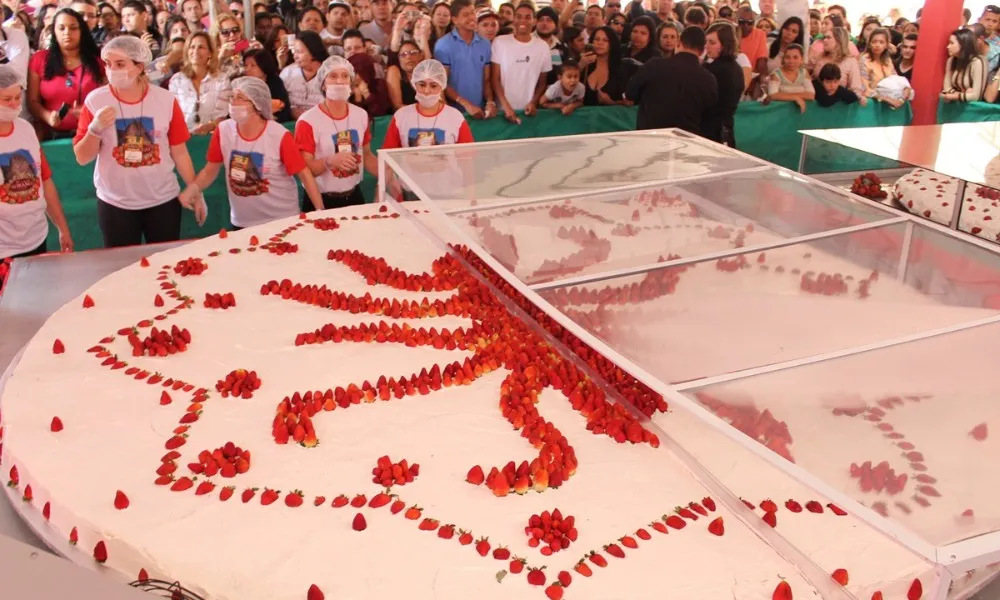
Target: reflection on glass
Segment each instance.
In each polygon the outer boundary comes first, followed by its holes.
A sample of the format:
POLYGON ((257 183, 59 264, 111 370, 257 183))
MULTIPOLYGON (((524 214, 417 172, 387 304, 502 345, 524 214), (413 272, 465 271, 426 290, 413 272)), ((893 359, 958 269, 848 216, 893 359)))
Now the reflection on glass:
POLYGON ((741 431, 884 516, 897 521, 935 545, 944 545, 1000 529, 1000 509, 994 484, 1000 475, 1000 383, 995 376, 995 358, 1000 350, 1000 324, 992 324, 856 355, 690 391, 690 396, 741 431))
MULTIPOLYGON (((907 224, 896 224, 774 249, 672 267, 582 285, 557 287, 540 292, 544 299, 607 344, 664 382, 686 381, 829 352, 974 320, 995 314, 991 305, 964 286, 954 286, 953 274, 968 277, 969 269, 944 263, 932 238, 916 236, 916 251, 909 254, 905 278, 898 279, 907 224)), ((965 252, 957 260, 971 258, 965 252)))

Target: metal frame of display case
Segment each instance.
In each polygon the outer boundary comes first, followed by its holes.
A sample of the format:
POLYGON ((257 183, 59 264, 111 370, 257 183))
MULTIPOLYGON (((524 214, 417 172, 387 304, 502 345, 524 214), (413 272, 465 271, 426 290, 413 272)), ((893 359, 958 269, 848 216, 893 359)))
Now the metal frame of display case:
MULTIPOLYGON (((824 353, 677 384, 667 384, 576 323, 540 296, 538 292, 555 287, 597 281, 623 275, 638 274, 708 260, 784 247, 806 242, 906 223, 898 277, 903 278, 914 229, 918 225, 996 254, 997 248, 982 239, 960 235, 944 226, 893 210, 881 204, 736 150, 718 145, 683 131, 671 129, 654 132, 615 133, 615 137, 658 134, 682 138, 698 145, 709 145, 732 156, 740 157, 773 171, 883 212, 887 216, 884 220, 788 238, 777 241, 689 258, 640 265, 530 285, 513 275, 473 238, 452 221, 451 216, 468 210, 445 210, 425 195, 413 178, 401 169, 395 157, 403 153, 432 151, 441 152, 441 148, 409 148, 379 153, 379 192, 386 198, 386 176, 390 170, 425 203, 425 207, 448 224, 449 231, 514 288, 561 326, 652 389, 745 449, 840 505, 875 529, 938 566, 941 579, 938 588, 930 597, 943 600, 947 595, 951 580, 962 573, 1000 560, 1000 531, 940 546, 934 545, 902 525, 882 516, 795 464, 791 463, 722 421, 706 408, 682 392, 698 387, 840 358, 1000 322, 1000 314, 975 320, 824 353)), ((630 186, 632 190, 687 181, 722 179, 735 171, 672 180, 648 181, 630 186)), ((583 190, 540 199, 532 198, 504 203, 505 208, 583 196, 583 190)), ((525 143, 522 139, 483 143, 476 146, 525 143)), ((610 134, 589 134, 585 136, 561 136, 565 138, 600 137, 610 134)), ((478 210, 498 209, 498 205, 479 205, 478 210)))

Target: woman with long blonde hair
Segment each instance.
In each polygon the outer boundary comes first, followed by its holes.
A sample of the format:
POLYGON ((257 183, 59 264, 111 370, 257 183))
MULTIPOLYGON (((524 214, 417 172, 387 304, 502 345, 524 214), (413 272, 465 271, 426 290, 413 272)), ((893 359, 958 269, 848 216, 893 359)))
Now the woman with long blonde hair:
POLYGON ((180 71, 171 78, 169 88, 176 96, 188 127, 193 134, 202 135, 211 133, 219 123, 227 117, 231 90, 229 78, 220 72, 218 57, 210 35, 205 32, 195 32, 185 42, 183 62, 180 71))
POLYGON ((852 46, 847 30, 842 27, 835 27, 822 39, 823 53, 818 58, 813 66, 813 79, 817 78, 822 67, 827 64, 836 64, 841 70, 841 85, 853 91, 859 98, 859 102, 864 106, 867 102, 864 85, 861 77, 859 61, 856 57, 852 56, 850 50, 852 46))

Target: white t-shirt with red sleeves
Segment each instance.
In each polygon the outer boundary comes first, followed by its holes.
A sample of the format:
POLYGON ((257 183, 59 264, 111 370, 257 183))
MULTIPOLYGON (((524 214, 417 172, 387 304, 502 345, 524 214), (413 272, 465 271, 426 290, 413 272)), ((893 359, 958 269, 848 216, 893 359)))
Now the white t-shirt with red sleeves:
POLYGON ((335 171, 330 169, 315 178, 322 193, 341 193, 350 191, 361 183, 363 174, 363 149, 370 144, 369 116, 365 110, 353 104, 348 104, 348 110, 345 118, 335 119, 330 115, 325 102, 310 109, 301 115, 296 124, 295 131, 295 140, 302 151, 313 154, 316 159, 323 159, 335 153, 348 152, 355 154, 358 159, 358 167, 352 172, 335 171))
POLYGON ((92 91, 85 99, 79 120, 74 145, 87 135, 88 127, 99 110, 107 106, 113 107, 116 114, 115 122, 101 133, 101 142, 94 172, 94 184, 99 199, 113 206, 129 210, 138 210, 155 207, 179 196, 180 188, 170 150, 171 146, 186 143, 190 136, 184 117, 175 97, 170 91, 149 84, 141 101, 130 103, 119 99, 109 85, 92 91))
POLYGON ((5 136, 0 136, 0 259, 28 252, 40 246, 47 236, 48 228, 43 182, 51 179, 51 172, 45 156, 41 151, 37 136, 31 124, 19 118, 13 121, 14 126, 11 132, 5 136))
POLYGON ((290 132, 282 125, 272 120, 267 121, 265 128, 255 139, 246 139, 239 132, 235 121, 228 119, 220 123, 212 135, 207 154, 207 161, 215 163, 223 163, 231 209, 231 221, 233 225, 244 228, 299 214, 298 191, 294 176, 307 166, 290 132))
POLYGON ((387 130, 382 148, 387 149, 440 145, 460 143, 470 143, 474 141, 468 124, 462 113, 453 107, 442 104, 441 108, 433 115, 426 115, 419 112, 417 103, 403 107, 394 113, 387 130))

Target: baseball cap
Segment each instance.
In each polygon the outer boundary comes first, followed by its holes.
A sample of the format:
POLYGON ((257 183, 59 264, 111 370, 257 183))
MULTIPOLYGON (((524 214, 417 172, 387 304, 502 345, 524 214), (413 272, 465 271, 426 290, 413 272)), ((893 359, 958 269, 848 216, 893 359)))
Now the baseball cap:
POLYGON ((477 16, 477 23, 482 20, 488 18, 494 18, 499 19, 498 14, 491 8, 485 8, 478 11, 477 16))
POLYGON ((332 0, 328 3, 327 10, 328 12, 336 7, 342 7, 346 9, 350 12, 351 10, 351 5, 344 0, 332 0))

